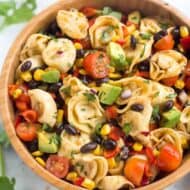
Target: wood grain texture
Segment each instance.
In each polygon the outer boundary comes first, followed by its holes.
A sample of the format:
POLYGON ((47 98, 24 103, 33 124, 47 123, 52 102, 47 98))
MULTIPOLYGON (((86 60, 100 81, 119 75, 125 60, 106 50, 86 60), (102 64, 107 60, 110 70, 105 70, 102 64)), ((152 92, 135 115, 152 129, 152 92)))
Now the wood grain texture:
MULTIPOLYGON (((71 7, 76 8, 80 8, 84 6, 93 6, 99 8, 106 6, 111 6, 115 8, 123 11, 128 12, 132 10, 139 10, 145 15, 161 15, 168 18, 173 20, 175 23, 180 24, 190 25, 190 20, 182 15, 181 13, 174 8, 159 0, 98 0, 94 1, 82 0, 63 0, 51 6, 47 9, 32 19, 25 28, 20 34, 15 41, 10 49, 5 61, 2 71, 0 79, 0 109, 5 129, 16 152, 29 167, 40 176, 58 188, 62 190, 81 190, 83 189, 68 183, 55 177, 47 171, 36 162, 22 143, 16 135, 13 124, 14 117, 14 113, 13 109, 12 104, 8 96, 8 84, 13 83, 14 79, 14 73, 17 66, 19 64, 18 59, 20 51, 27 38, 32 34, 39 31, 50 23, 55 17, 58 10, 63 9, 67 9, 71 7)), ((147 186, 146 187, 138 188, 138 190, 157 190, 162 189, 170 184, 174 182, 186 174, 190 171, 190 158, 188 154, 184 160, 182 165, 177 170, 166 177, 147 186)))

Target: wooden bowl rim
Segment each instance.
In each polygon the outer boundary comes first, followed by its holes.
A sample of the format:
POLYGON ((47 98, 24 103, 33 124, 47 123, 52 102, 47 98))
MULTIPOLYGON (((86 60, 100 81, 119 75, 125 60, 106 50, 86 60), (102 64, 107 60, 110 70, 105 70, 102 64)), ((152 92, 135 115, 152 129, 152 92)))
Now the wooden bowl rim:
MULTIPOLYGON (((50 183, 58 188, 62 189, 79 190, 83 190, 85 189, 73 185, 63 180, 59 179, 50 173, 45 169, 37 163, 16 135, 14 129, 13 121, 11 117, 9 108, 10 102, 8 95, 7 87, 8 87, 11 68, 11 63, 15 60, 11 59, 15 56, 13 56, 16 52, 15 48, 18 43, 18 47, 22 45, 20 41, 23 41, 22 37, 25 33, 29 33, 33 25, 39 23, 39 21, 44 19, 52 12, 70 3, 73 3, 77 0, 69 0, 65 1, 60 1, 50 6, 32 19, 17 37, 10 49, 5 60, 1 73, 0 82, 1 89, 0 92, 0 109, 3 122, 7 124, 4 126, 13 147, 17 153, 28 166, 37 174, 50 183)), ((138 188, 138 190, 146 190, 161 189, 176 181, 190 171, 190 159, 188 155, 183 164, 177 170, 165 177, 149 185, 144 187, 138 188)), ((160 1, 156 0, 143 0, 147 3, 152 3, 158 6, 162 9, 168 10, 171 14, 176 16, 180 20, 190 27, 190 20, 179 11, 177 9, 161 0, 160 1)))

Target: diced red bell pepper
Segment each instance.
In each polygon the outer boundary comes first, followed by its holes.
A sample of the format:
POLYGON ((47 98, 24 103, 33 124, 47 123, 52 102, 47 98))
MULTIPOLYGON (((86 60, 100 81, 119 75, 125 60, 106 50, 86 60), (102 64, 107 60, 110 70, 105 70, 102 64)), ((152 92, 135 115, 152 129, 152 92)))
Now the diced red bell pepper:
POLYGON ((115 141, 117 141, 121 138, 125 136, 124 132, 119 128, 117 127, 113 127, 112 126, 111 131, 108 136, 109 138, 115 141))
POLYGON ((94 9, 96 8, 88 7, 84 7, 84 9, 83 7, 81 11, 86 17, 90 18, 91 17, 98 16, 100 14, 100 10, 94 9))
POLYGON ((190 51, 190 36, 180 39, 180 43, 184 50, 186 51, 190 51))
POLYGON ((84 178, 83 177, 79 177, 74 181, 74 185, 81 186, 83 181, 84 181, 84 178))
POLYGON ((21 114, 25 120, 26 121, 30 123, 35 123, 37 120, 38 115, 36 111, 34 110, 30 110, 32 109, 28 110, 27 110, 21 113, 21 114))
POLYGON ((154 163, 156 159, 153 153, 153 152, 152 148, 148 147, 146 147, 145 150, 145 152, 148 158, 150 164, 154 164, 154 163))
POLYGON ((111 106, 107 107, 105 111, 105 115, 108 121, 110 121, 112 119, 116 119, 118 115, 116 106, 111 106))

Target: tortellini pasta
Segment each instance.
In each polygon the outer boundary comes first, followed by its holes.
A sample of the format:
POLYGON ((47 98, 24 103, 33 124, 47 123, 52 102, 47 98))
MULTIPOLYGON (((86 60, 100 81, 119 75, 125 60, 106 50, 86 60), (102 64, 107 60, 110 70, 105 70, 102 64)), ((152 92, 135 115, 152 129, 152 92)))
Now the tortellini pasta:
POLYGON ((69 157, 70 158, 74 155, 80 152, 80 147, 89 142, 90 140, 89 135, 85 134, 86 133, 81 133, 78 135, 71 135, 69 134, 65 131, 64 130, 61 134, 61 145, 59 150, 58 155, 63 156, 69 157))
POLYGON ((121 116, 121 120, 120 124, 122 128, 123 127, 127 124, 129 124, 131 125, 131 129, 129 133, 132 137, 140 141, 141 143, 146 145, 150 143, 149 140, 148 136, 144 135, 143 133, 149 132, 149 124, 151 117, 153 108, 152 108, 150 99, 148 97, 142 96, 137 97, 131 98, 127 106, 123 109, 123 113, 121 116), (134 104, 140 104, 143 106, 143 110, 140 112, 132 110, 131 107, 134 104))
POLYGON ((65 34, 70 37, 74 39, 81 39, 86 38, 89 25, 88 26, 88 21, 85 15, 80 12, 77 11, 79 10, 73 9, 72 9, 68 11, 64 10, 61 10, 58 12, 56 20, 57 20, 58 25, 60 28, 63 34, 65 34))
POLYGON ((92 132, 98 124, 102 124, 105 120, 104 115, 104 111, 99 102, 98 99, 97 95, 95 95, 88 91, 82 91, 79 93, 74 95, 68 102, 68 119, 69 123, 70 123, 80 130, 88 134, 92 132), (91 96, 92 100, 88 100, 89 96, 91 96))
POLYGON ((190 123, 190 106, 187 106, 183 109, 180 119, 181 122, 186 124, 190 123))
POLYGON ((102 180, 99 185, 99 188, 103 190, 117 190, 123 188, 134 188, 134 185, 123 176, 119 175, 115 175, 111 176, 105 176, 102 180))
POLYGON ((105 177, 108 171, 108 166, 107 161, 104 157, 100 156, 95 156, 90 154, 84 155, 82 155, 78 154, 80 155, 75 155, 73 161, 73 165, 75 166, 76 170, 80 176, 89 178, 89 179, 93 180, 97 184, 105 177), (82 166, 82 170, 81 168, 82 166))
POLYGON ((23 48, 20 55, 20 60, 22 61, 32 56, 37 55, 41 55, 43 51, 47 46, 47 45, 51 38, 48 36, 43 34, 37 33, 36 34, 32 34, 28 39, 23 48))
POLYGON ((113 175, 121 175, 123 171, 124 167, 124 161, 120 160, 120 161, 116 163, 116 167, 112 168, 109 168, 109 173, 113 175))
POLYGON ((109 42, 111 42, 113 37, 116 36, 117 36, 121 39, 123 39, 123 33, 122 26, 118 19, 112 16, 99 16, 95 21, 95 23, 90 27, 89 32, 90 36, 91 44, 93 48, 104 49, 105 49, 109 42))
POLYGON ((179 75, 183 71, 186 64, 187 64, 187 60, 185 56, 178 52, 174 50, 163 50, 165 51, 160 51, 155 54, 151 57, 150 64, 150 75, 151 79, 156 80, 154 81, 159 81, 166 78, 173 77, 179 75))
POLYGON ((48 66, 54 67, 64 73, 68 72, 72 67, 76 58, 76 50, 72 41, 68 39, 64 38, 60 38, 60 39, 50 41, 47 46, 42 53, 43 59, 48 66))

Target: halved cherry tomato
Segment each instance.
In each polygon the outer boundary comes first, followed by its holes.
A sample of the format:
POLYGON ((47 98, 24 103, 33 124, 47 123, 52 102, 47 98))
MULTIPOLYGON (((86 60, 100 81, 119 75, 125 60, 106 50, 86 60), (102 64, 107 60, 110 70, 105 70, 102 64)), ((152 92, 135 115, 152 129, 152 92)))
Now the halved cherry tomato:
POLYGON ((165 85, 166 85, 170 87, 175 85, 176 81, 178 80, 178 76, 173 76, 175 77, 171 77, 163 79, 160 81, 165 85))
POLYGON ((93 17, 99 15, 100 13, 100 11, 94 8, 90 7, 85 7, 81 9, 81 11, 85 16, 89 18, 89 17, 93 17))
POLYGON ((161 148, 160 153, 157 158, 156 163, 160 170, 163 171, 167 172, 171 172, 175 170, 180 166, 182 159, 181 153, 179 151, 173 144, 169 144, 169 143, 165 145, 161 148))
POLYGON ((28 94, 24 93, 20 95, 17 100, 22 102, 26 102, 29 106, 30 102, 30 98, 28 94))
POLYGON ((34 110, 30 110, 32 109, 28 110, 27 110, 21 113, 21 114, 25 120, 26 121, 30 123, 35 123, 37 120, 38 115, 36 111, 34 110))
POLYGON ((69 170, 69 166, 70 166, 69 160, 68 158, 56 155, 50 155, 47 160, 46 163, 46 167, 48 171, 49 171, 57 177, 60 178, 64 178, 67 174, 69 170))
POLYGON ((146 155, 148 159, 151 164, 154 164, 156 158, 153 153, 153 149, 150 147, 146 147, 145 150, 146 155))
POLYGON ((74 185, 81 186, 83 181, 84 181, 84 178, 82 177, 76 177, 78 178, 74 181, 74 185))
POLYGON ((104 150, 103 154, 105 158, 110 158, 114 157, 120 152, 120 148, 118 147, 117 147, 113 150, 104 150))
POLYGON ((190 49, 190 36, 187 36, 187 37, 180 39, 180 43, 185 51, 189 51, 190 49))
POLYGON ((143 177, 145 171, 145 167, 147 163, 147 160, 141 159, 142 158, 133 157, 129 159, 126 162, 124 169, 124 174, 126 178, 130 181, 136 186, 137 186, 137 187, 141 185, 143 177))
POLYGON ((29 107, 27 103, 25 102, 16 100, 15 105, 16 103, 16 107, 19 111, 23 112, 21 111, 25 111, 29 109, 29 107))
POLYGON ((12 84, 10 85, 8 85, 8 92, 10 96, 13 96, 14 91, 18 88, 18 85, 12 84))
POLYGON ((16 128, 16 133, 20 139, 27 142, 30 141, 34 140, 37 136, 37 132, 38 124, 34 124, 25 122, 21 122, 23 123, 18 124, 16 128))
POLYGON ((111 131, 108 136, 109 138, 115 141, 117 141, 126 134, 124 134, 124 133, 120 128, 116 127, 112 127, 111 130, 111 131))
POLYGON ((138 71, 134 74, 137 76, 144 77, 145 78, 149 78, 150 77, 149 72, 145 71, 138 71))
POLYGON ((105 115, 108 121, 110 121, 112 119, 116 119, 118 115, 117 111, 117 107, 115 106, 108 106, 105 111, 105 115))
POLYGON ((15 118, 14 124, 15 128, 22 122, 22 117, 19 115, 18 114, 15 118))
POLYGON ((185 74, 186 76, 190 76, 190 62, 188 62, 185 69, 185 74))
POLYGON ((173 39, 172 35, 169 34, 165 36, 156 42, 154 46, 156 50, 160 51, 163 50, 168 50, 173 49, 175 43, 173 39))
POLYGON ((108 57, 104 52, 98 51, 94 53, 92 53, 90 54, 85 57, 83 63, 84 68, 89 75, 94 78, 97 79, 105 78, 108 74, 109 68, 108 70, 108 66, 110 62, 110 61, 108 57))

